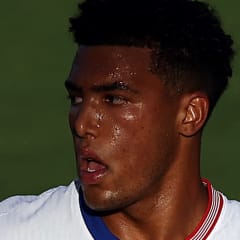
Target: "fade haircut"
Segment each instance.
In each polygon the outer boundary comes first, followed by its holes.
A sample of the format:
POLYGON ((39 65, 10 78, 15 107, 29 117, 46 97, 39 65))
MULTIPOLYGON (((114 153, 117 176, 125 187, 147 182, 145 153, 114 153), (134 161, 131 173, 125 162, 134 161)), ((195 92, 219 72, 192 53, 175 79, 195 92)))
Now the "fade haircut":
POLYGON ((152 59, 151 68, 154 73, 158 74, 165 84, 170 86, 177 93, 186 93, 196 91, 202 91, 206 93, 209 99, 211 112, 216 103, 228 84, 228 80, 232 75, 231 63, 234 53, 232 47, 233 42, 230 36, 223 31, 220 21, 215 12, 208 4, 204 2, 189 0, 88 0, 79 5, 79 13, 77 16, 70 18, 70 30, 73 34, 75 41, 78 45, 84 45, 88 46, 99 45, 146 47, 152 48, 152 59))

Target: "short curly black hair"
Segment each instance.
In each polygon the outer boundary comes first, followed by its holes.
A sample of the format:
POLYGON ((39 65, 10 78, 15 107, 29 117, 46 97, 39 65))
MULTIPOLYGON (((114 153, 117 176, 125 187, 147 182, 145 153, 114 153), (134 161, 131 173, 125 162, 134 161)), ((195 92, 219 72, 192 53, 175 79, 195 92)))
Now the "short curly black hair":
POLYGON ((232 75, 231 63, 234 53, 232 46, 233 42, 230 35, 226 34, 221 27, 221 23, 215 11, 206 3, 198 1, 187 0, 87 0, 79 5, 80 12, 77 16, 70 18, 70 31, 73 33, 75 41, 78 45, 117 45, 141 47, 148 47, 152 49, 152 64, 154 72, 160 74, 163 81, 173 87, 178 92, 204 91, 208 95, 211 111, 228 84, 228 80, 232 75))

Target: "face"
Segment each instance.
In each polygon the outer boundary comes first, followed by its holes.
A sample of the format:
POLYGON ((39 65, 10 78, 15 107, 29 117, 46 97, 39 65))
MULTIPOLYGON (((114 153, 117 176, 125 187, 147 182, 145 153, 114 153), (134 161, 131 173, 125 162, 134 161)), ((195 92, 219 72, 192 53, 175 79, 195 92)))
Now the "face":
POLYGON ((88 47, 81 47, 78 51, 69 77, 66 84, 71 102, 69 118, 75 149, 78 173, 85 200, 89 207, 96 210, 115 210, 125 208, 146 198, 153 197, 159 191, 163 177, 168 170, 175 157, 177 145, 177 135, 176 118, 178 111, 178 101, 169 95, 167 88, 163 86, 160 78, 151 72, 151 51, 147 48, 142 48, 115 46, 92 46, 88 47))

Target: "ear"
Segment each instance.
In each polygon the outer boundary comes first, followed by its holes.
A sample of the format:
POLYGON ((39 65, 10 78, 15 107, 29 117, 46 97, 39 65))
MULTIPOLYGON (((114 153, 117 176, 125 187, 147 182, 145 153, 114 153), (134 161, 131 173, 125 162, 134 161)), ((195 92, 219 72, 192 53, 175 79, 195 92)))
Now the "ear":
POLYGON ((205 123, 208 115, 209 109, 209 101, 207 96, 201 93, 196 94, 192 95, 187 95, 183 96, 181 109, 182 113, 181 112, 180 126, 179 131, 181 135, 187 136, 189 137, 194 135, 201 130, 205 123))

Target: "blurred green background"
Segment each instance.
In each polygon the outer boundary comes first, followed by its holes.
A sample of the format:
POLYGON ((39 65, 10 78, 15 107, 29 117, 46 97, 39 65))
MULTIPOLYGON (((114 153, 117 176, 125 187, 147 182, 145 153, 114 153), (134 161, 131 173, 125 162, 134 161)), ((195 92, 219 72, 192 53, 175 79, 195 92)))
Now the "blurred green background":
MULTIPOLYGON (((0 9, 0 79, 1 83, 0 94, 0 200, 12 195, 21 194, 37 194, 49 188, 59 185, 66 185, 76 177, 75 168, 75 163, 71 138, 67 120, 68 104, 63 84, 68 74, 76 48, 68 31, 68 18, 77 12, 77 0, 44 0, 40 1, 20 0, 2 1, 0 9)), ((231 198, 236 198, 240 200, 240 191, 239 186, 240 178, 240 80, 239 53, 234 63, 234 76, 231 81, 230 87, 219 103, 208 125, 204 135, 202 161, 202 175, 210 179, 218 190, 224 191, 231 198)), ((212 5, 216 6, 224 24, 224 28, 234 36, 236 52, 240 49, 240 33, 239 29, 240 21, 239 13, 240 2, 236 0, 208 0, 212 5)))

